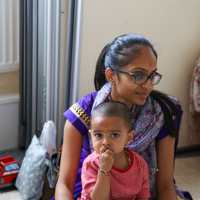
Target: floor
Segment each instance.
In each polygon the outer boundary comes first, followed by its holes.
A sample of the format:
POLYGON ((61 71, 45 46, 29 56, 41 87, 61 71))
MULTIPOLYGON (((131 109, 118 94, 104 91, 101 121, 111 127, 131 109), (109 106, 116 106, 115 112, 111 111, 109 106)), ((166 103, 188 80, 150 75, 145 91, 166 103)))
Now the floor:
POLYGON ((175 165, 174 177, 178 186, 180 190, 185 191, 189 191, 193 198, 193 200, 200 200, 200 149, 191 149, 193 150, 179 152, 176 154, 175 165))
MULTIPOLYGON (((196 150, 193 150, 185 152, 178 152, 175 161, 175 169, 174 176, 177 184, 180 190, 186 190, 190 192, 193 198, 193 200, 200 200, 200 149, 196 150)), ((8 187, 6 188, 1 188, 0 191, 0 200, 23 200, 20 193, 13 187, 8 187)), ((17 160, 18 160, 21 164, 25 154, 25 150, 21 150, 13 149, 14 150, 0 151, 0 158, 5 157, 11 155, 17 160)))

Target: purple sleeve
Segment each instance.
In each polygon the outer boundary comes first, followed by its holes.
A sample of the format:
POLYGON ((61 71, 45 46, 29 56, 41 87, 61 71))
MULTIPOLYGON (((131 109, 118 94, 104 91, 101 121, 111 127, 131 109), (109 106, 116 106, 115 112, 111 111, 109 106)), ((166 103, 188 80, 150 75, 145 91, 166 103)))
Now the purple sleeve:
MULTIPOLYGON (((155 139, 156 140, 160 140, 164 138, 169 135, 168 131, 165 125, 166 124, 164 124, 159 133, 155 139)), ((181 124, 181 120, 183 112, 180 104, 176 104, 176 107, 179 113, 180 117, 180 121, 178 123, 176 118, 175 120, 175 123, 178 129, 179 129, 179 128, 181 124)))
MULTIPOLYGON (((77 115, 72 108, 71 106, 68 110, 63 113, 63 114, 79 132, 84 136, 88 131, 88 127, 81 121, 80 116, 77 115)), ((84 97, 80 99, 77 103, 89 116, 90 118, 91 114, 91 111, 93 103, 96 97, 97 92, 93 92, 84 97)))

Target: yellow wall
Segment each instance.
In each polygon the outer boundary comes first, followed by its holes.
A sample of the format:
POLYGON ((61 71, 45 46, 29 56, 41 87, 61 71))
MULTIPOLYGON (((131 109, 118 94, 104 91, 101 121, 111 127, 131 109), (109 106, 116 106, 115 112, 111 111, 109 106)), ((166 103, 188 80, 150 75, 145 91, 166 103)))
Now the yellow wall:
POLYGON ((66 51, 67 32, 67 26, 68 8, 68 0, 62 0, 61 3, 61 36, 60 41, 61 39, 60 48, 60 73, 59 86, 60 84, 59 91, 59 121, 57 137, 57 146, 60 147, 61 139, 62 141, 63 129, 63 115, 64 95, 64 89, 65 77, 66 51))
POLYGON ((0 73, 0 92, 11 91, 19 91, 19 71, 14 71, 12 72, 0 73))
POLYGON ((79 94, 79 98, 93 91, 94 91, 93 80, 96 61, 100 52, 104 45, 111 41, 117 36, 126 33, 135 33, 140 34, 148 38, 154 45, 158 53, 158 71, 163 74, 163 78, 160 84, 155 88, 168 94, 179 98, 184 112, 180 134, 179 148, 190 145, 200 144, 200 136, 196 136, 190 143, 188 140, 188 118, 189 96, 189 91, 190 81, 195 63, 200 53, 200 28, 199 24, 200 16, 200 0, 166 0, 107 0, 85 0, 83 10, 83 21, 81 61, 79 94))

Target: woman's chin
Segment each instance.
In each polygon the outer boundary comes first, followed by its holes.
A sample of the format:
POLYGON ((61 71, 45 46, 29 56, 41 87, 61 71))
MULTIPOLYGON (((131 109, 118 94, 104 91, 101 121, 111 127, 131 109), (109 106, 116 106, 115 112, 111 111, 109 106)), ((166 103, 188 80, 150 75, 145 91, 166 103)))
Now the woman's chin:
POLYGON ((134 101, 134 105, 144 105, 146 101, 146 99, 138 99, 138 101, 134 101))

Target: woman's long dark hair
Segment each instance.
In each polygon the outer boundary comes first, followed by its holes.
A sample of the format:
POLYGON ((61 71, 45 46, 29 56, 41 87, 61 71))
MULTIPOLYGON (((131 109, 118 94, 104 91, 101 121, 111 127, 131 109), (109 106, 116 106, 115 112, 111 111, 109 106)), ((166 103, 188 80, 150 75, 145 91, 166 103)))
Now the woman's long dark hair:
MULTIPOLYGON (((108 68, 114 69, 123 67, 129 64, 136 58, 141 54, 143 47, 147 47, 151 49, 157 59, 157 54, 149 40, 144 37, 140 35, 134 34, 126 34, 116 38, 113 42, 106 45, 103 49, 97 61, 94 79, 94 83, 96 91, 100 90, 107 81, 105 74, 105 70, 108 68)), ((151 99, 157 101, 161 107, 164 114, 164 119, 165 125, 171 136, 177 138, 178 136, 180 116, 175 104, 166 94, 153 90, 150 95, 151 99), (177 118, 177 124, 175 123, 174 118, 177 118)))
POLYGON ((162 109, 164 116, 165 127, 166 127, 172 137, 178 138, 179 129, 181 117, 177 108, 174 102, 165 94, 161 92, 154 90, 150 93, 150 97, 158 102, 162 109))
POLYGON ((96 91, 100 90, 107 81, 105 74, 105 68, 104 64, 105 60, 105 56, 111 44, 112 43, 108 43, 103 49, 97 61, 96 66, 94 79, 94 83, 96 91))

